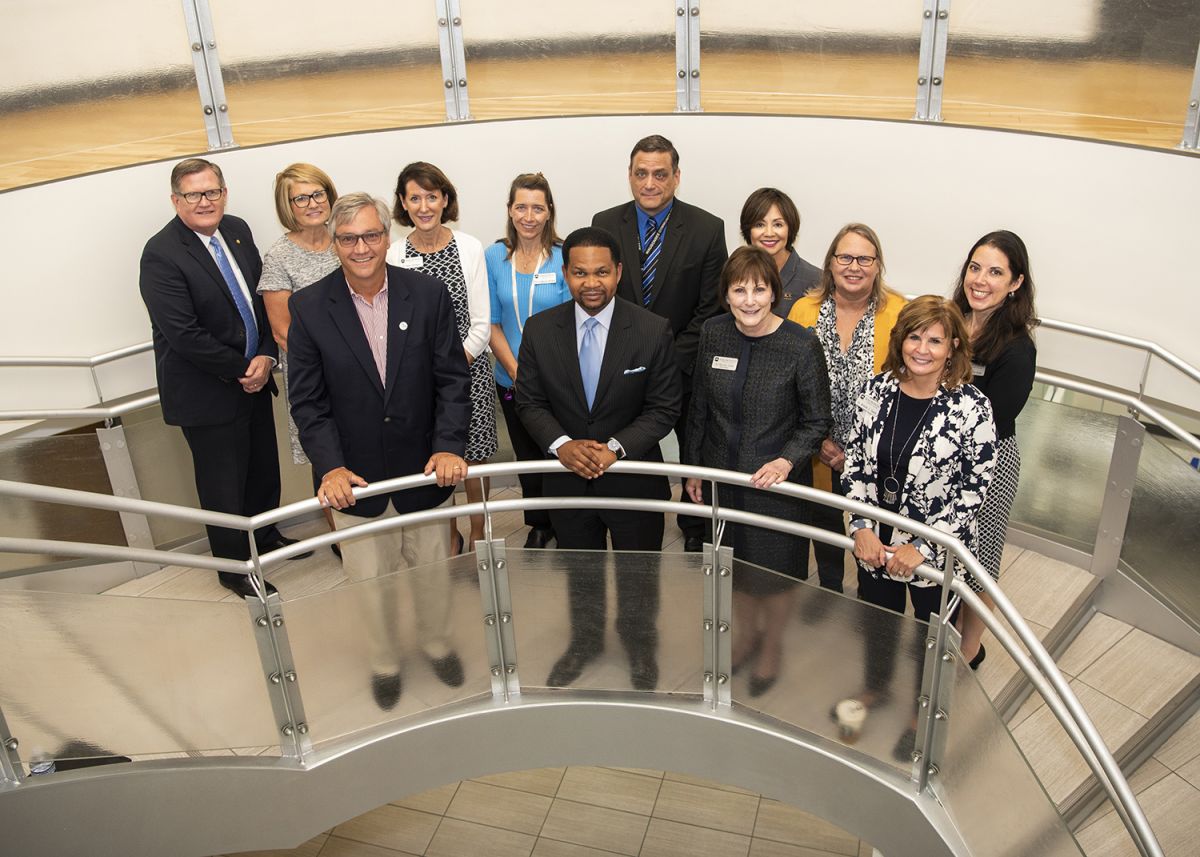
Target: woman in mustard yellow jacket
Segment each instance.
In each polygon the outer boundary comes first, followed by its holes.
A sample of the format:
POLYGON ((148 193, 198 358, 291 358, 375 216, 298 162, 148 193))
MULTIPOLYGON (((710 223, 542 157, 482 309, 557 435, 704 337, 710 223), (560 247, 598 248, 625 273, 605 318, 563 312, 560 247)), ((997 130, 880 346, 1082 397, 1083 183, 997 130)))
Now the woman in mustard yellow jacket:
MULTIPOLYGON (((881 245, 875 231, 863 224, 851 222, 838 231, 827 251, 819 284, 792 306, 788 319, 815 330, 824 351, 830 380, 833 428, 813 462, 813 486, 845 495, 840 476, 844 461, 844 447, 855 418, 855 402, 865 383, 880 371, 887 354, 890 334, 906 298, 888 288, 884 281, 885 268, 881 245)), ((821 587, 843 592, 844 552, 838 548, 813 541, 821 587)), ((837 533, 845 534, 841 510, 813 503, 812 525, 837 533)))

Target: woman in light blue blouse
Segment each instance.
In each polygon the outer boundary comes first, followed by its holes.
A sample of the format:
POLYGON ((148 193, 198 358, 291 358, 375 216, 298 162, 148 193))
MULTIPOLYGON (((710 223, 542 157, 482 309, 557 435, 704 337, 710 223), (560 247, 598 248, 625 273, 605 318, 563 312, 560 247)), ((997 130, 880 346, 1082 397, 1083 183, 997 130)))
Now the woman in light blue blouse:
MULTIPOLYGON (((520 460, 543 460, 547 455, 528 434, 516 413, 514 391, 519 379, 518 355, 524 327, 531 315, 572 299, 564 278, 560 239, 555 230, 555 211, 552 193, 546 178, 539 172, 518 175, 512 183, 508 198, 505 238, 487 247, 485 258, 491 305, 490 347, 495 357, 495 380, 503 414, 515 455, 520 460)), ((547 510, 525 511, 525 522, 531 528, 525 548, 544 548, 554 536, 547 510)), ((541 475, 522 475, 520 480, 525 498, 542 496, 541 475)))

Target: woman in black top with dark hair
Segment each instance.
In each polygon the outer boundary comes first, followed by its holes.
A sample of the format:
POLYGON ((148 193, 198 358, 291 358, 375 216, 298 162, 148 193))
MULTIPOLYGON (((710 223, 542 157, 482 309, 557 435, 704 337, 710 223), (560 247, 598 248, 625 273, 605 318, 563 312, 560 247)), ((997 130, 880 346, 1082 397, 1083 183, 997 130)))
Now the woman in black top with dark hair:
MULTIPOLYGON (((1028 399, 1034 381, 1036 349, 1030 333, 1037 323, 1034 306, 1035 291, 1026 246, 1020 237, 1007 229, 988 233, 975 242, 962 266, 952 298, 965 315, 973 357, 973 383, 992 403, 997 434, 997 455, 993 479, 985 502, 977 514, 977 557, 991 576, 998 580, 1011 506, 1016 496, 1020 472, 1020 456, 1016 438, 1016 419, 1028 399)), ((984 627, 982 619, 964 606, 961 623, 963 655, 977 668, 986 654, 981 642, 984 627)), ((968 583, 979 593, 979 584, 968 575, 968 583)), ((983 600, 991 606, 989 597, 981 593, 983 600)))

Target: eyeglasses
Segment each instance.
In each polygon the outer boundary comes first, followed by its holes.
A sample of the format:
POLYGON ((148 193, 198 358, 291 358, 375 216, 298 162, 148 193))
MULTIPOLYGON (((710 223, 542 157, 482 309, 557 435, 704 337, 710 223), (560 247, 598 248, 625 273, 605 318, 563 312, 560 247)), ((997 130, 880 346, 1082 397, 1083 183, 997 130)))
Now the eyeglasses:
POLYGON ((290 198, 291 203, 297 207, 306 208, 312 203, 323 203, 327 197, 327 193, 323 190, 319 190, 309 194, 301 194, 290 198))
POLYGON ((374 246, 380 243, 385 234, 383 231, 369 231, 361 234, 345 233, 335 234, 334 238, 341 247, 348 249, 355 247, 360 239, 368 246, 374 246))
POLYGON ((846 254, 839 254, 831 257, 841 265, 848 266, 856 261, 860 267, 865 269, 873 266, 877 260, 876 256, 863 255, 857 256, 846 254))
POLYGON ((222 188, 210 189, 203 191, 195 191, 183 193, 178 193, 175 195, 183 198, 189 205, 195 205, 199 203, 202 197, 210 202, 214 202, 222 198, 227 189, 223 187, 222 188))

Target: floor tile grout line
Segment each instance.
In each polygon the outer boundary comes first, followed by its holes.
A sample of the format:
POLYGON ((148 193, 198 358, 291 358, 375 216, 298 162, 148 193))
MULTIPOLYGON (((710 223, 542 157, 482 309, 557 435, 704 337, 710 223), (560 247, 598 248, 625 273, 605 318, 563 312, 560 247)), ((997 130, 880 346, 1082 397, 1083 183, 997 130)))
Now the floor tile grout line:
POLYGON ((645 848, 646 842, 649 832, 650 826, 657 817, 655 813, 658 801, 666 781, 666 771, 663 771, 663 776, 659 781, 654 800, 651 806, 651 810, 643 834, 638 850, 639 857, 645 848))

